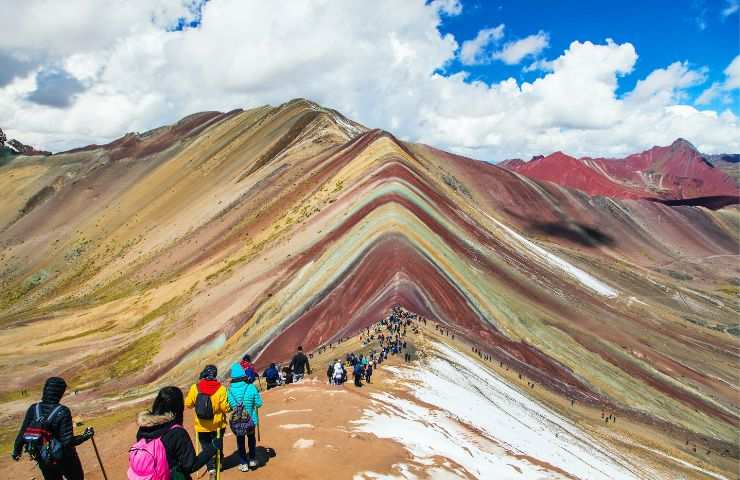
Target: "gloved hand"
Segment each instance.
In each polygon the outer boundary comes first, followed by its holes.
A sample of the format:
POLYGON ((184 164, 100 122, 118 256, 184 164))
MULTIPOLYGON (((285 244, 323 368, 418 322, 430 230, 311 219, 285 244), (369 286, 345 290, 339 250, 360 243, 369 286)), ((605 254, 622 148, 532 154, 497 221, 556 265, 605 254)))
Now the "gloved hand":
POLYGON ((86 441, 93 437, 95 433, 94 429, 91 427, 87 427, 82 435, 83 439, 83 441, 86 441))
POLYGON ((11 458, 15 461, 17 462, 18 461, 21 459, 21 453, 18 453, 14 452, 11 454, 11 458))

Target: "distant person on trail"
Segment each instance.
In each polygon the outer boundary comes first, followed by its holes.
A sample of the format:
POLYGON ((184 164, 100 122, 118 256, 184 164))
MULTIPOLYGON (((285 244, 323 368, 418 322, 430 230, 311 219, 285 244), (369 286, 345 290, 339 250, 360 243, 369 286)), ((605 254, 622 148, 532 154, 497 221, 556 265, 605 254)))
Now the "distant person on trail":
POLYGON ((242 359, 240 364, 248 376, 250 373, 253 379, 258 377, 257 370, 251 362, 251 357, 249 354, 245 354, 242 359))
POLYGON ((298 346, 297 352, 294 356, 290 364, 290 368, 293 374, 293 383, 296 383, 300 381, 304 378, 305 373, 310 375, 311 371, 310 367, 309 360, 303 352, 302 346, 298 346))
POLYGON ((331 386, 333 383, 333 367, 334 367, 333 363, 330 362, 327 367, 326 375, 327 375, 328 382, 331 386))
POLYGON ((254 384, 254 379, 247 375, 239 364, 234 364, 231 368, 231 382, 227 396, 232 412, 230 424, 236 440, 240 462, 239 468, 240 472, 246 472, 257 467, 255 429, 259 422, 258 410, 263 404, 260 394, 254 384), (245 437, 248 442, 248 454, 245 446, 245 437))
POLYGON ((341 362, 337 358, 333 366, 333 383, 336 385, 341 386, 346 379, 346 372, 341 362))
POLYGON ((275 363, 271 363, 269 367, 263 372, 263 376, 266 380, 267 386, 267 390, 271 389, 278 386, 280 382, 280 374, 278 369, 275 363))
POLYGON ((75 447, 93 437, 95 431, 88 427, 82 435, 74 435, 72 416, 69 408, 59 403, 67 387, 66 383, 60 376, 47 379, 43 388, 41 401, 30 406, 27 411, 15 441, 12 456, 15 461, 20 460, 24 448, 37 463, 45 480, 84 480, 84 473, 75 447))
POLYGON ((362 387, 362 385, 361 380, 363 376, 363 369, 362 364, 361 362, 357 362, 354 367, 353 371, 354 377, 354 383, 356 387, 362 387))
POLYGON ((191 474, 203 467, 218 451, 218 442, 214 439, 213 443, 203 444, 203 451, 197 456, 187 430, 183 426, 184 398, 181 389, 172 385, 160 390, 150 410, 139 413, 137 421, 139 426, 136 436, 137 441, 129 451, 129 465, 128 478, 169 478, 165 473, 170 473, 171 477, 190 480, 191 474), (157 457, 157 442, 161 442, 165 455, 164 459, 157 457))
POLYGON ((371 382, 371 377, 373 372, 373 368, 372 364, 368 364, 365 368, 365 379, 366 383, 370 384, 371 382))
MULTIPOLYGON (((226 390, 217 379, 217 367, 209 364, 201 373, 197 384, 192 385, 185 400, 185 407, 195 409, 195 428, 201 448, 205 445, 211 445, 214 439, 223 438, 226 425, 226 414, 229 410, 226 390)), ((210 475, 215 478, 216 470, 215 456, 208 461, 208 470, 210 475)), ((223 445, 221 442, 220 454, 222 464, 223 456, 223 445)))

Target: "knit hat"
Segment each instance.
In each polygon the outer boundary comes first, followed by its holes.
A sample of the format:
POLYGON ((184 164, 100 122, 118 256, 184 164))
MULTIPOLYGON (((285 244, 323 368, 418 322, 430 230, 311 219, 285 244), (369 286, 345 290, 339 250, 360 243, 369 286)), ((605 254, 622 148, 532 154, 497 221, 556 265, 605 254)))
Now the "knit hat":
POLYGON ((45 383, 42 394, 42 402, 47 403, 59 403, 66 390, 67 385, 64 379, 59 377, 50 377, 45 383))
POLYGON ((217 376, 217 367, 214 365, 207 365, 201 373, 199 378, 202 379, 212 380, 216 380, 217 376))

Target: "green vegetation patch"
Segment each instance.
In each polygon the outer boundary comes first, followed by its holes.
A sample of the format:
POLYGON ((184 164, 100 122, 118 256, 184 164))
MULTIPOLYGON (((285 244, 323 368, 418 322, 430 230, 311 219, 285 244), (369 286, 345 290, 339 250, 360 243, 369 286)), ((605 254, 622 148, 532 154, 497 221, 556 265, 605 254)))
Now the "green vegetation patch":
POLYGON ((75 334, 42 342, 39 346, 44 346, 84 337, 88 336, 93 334, 106 332, 114 328, 117 322, 114 321, 110 321, 97 328, 88 330, 75 334))
POLYGON ((115 357, 115 362, 110 366, 108 371, 111 378, 119 378, 131 373, 138 372, 148 365, 151 361, 159 352, 161 345, 161 333, 158 331, 146 335, 138 339, 128 346, 115 357))

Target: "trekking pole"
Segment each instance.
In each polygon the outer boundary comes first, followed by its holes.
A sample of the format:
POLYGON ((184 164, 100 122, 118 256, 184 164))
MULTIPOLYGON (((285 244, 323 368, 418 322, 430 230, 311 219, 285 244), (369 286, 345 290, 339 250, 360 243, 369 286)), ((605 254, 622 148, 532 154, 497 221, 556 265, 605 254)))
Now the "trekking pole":
POLYGON ((94 437, 91 437, 92 444, 99 464, 101 469, 101 470, 104 480, 108 480, 108 478, 105 470, 97 447, 95 442, 94 437))
POLYGON ((217 430, 217 437, 218 449, 216 455, 216 480, 220 480, 221 464, 221 453, 223 448, 221 444, 221 430, 219 427, 217 430))
MULTIPOLYGON (((257 434, 257 438, 258 442, 261 442, 260 433, 259 423, 258 422, 256 426, 257 434)), ((257 417, 259 420, 259 408, 256 408, 257 417)))

